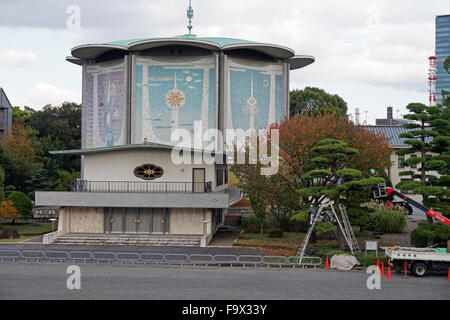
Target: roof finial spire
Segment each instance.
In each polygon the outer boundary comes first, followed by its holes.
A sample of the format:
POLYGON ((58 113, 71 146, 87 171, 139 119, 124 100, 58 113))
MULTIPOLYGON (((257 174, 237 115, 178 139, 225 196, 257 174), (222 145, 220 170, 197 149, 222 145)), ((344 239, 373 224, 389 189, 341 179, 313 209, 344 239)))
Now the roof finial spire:
POLYGON ((193 29, 192 23, 192 19, 194 16, 194 11, 191 5, 191 0, 189 0, 189 9, 187 11, 187 16, 189 20, 189 23, 187 27, 189 31, 189 35, 193 35, 191 33, 192 27, 193 29))

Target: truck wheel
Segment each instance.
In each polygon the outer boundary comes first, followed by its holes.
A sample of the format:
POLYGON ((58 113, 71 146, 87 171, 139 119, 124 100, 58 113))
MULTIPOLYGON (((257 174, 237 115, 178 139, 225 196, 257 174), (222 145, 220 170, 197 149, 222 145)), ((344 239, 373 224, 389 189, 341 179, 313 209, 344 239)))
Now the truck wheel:
POLYGON ((415 262, 411 268, 412 273, 417 277, 424 277, 428 272, 428 267, 425 263, 419 262, 416 263, 415 262))
POLYGON ((413 213, 413 208, 409 205, 408 204, 405 208, 407 209, 408 213, 408 215, 412 215, 413 213))

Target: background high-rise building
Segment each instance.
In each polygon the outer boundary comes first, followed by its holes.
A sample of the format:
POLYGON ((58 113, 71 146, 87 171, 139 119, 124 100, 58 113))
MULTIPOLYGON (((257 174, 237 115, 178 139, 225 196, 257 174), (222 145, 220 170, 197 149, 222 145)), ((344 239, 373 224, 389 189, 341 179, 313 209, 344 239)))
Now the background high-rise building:
POLYGON ((437 79, 436 83, 437 103, 442 103, 442 90, 450 91, 450 76, 444 68, 443 64, 446 58, 446 57, 450 56, 450 15, 436 16, 436 46, 437 68, 437 79))
POLYGON ((401 126, 404 124, 412 122, 410 121, 405 119, 399 118, 394 118, 394 110, 392 106, 388 106, 390 107, 387 107, 387 118, 385 119, 376 119, 376 126, 401 126))

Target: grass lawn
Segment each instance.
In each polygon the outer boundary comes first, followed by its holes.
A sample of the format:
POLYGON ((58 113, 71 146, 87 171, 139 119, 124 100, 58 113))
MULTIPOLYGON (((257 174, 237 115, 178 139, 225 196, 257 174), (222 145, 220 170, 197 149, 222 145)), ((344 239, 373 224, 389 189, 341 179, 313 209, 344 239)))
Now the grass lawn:
POLYGON ((259 247, 271 249, 283 249, 291 251, 295 251, 297 247, 301 245, 301 241, 302 241, 305 235, 304 233, 285 232, 282 238, 270 238, 268 233, 264 233, 261 241, 260 234, 242 233, 235 244, 235 246, 255 247, 259 247))
MULTIPOLYGON (((14 229, 18 231, 20 238, 18 239, 0 239, 0 243, 5 242, 18 242, 22 241, 41 235, 48 233, 52 231, 51 223, 35 223, 21 222, 17 222, 13 224, 9 223, 0 223, 0 233, 6 229, 14 229)), ((55 231, 57 228, 57 223, 55 223, 55 231)))
MULTIPOLYGON (((305 236, 305 233, 285 232, 282 238, 270 238, 268 233, 264 233, 262 239, 260 239, 260 234, 242 233, 235 244, 237 246, 253 247, 271 249, 279 249, 287 255, 295 255, 305 236)), ((337 240, 319 240, 315 243, 309 243, 307 249, 312 250, 317 254, 327 256, 331 256, 337 254, 348 253, 338 249, 338 244, 337 240)), ((355 235, 360 246, 364 248, 364 240, 375 240, 379 241, 379 247, 384 246, 389 246, 389 243, 385 243, 373 237, 370 232, 355 232, 355 235)))

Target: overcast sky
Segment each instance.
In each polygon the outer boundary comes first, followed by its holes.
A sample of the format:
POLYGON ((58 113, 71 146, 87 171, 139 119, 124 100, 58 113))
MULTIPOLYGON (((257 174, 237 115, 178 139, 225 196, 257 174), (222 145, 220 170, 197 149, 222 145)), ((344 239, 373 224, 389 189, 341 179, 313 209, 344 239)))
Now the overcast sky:
MULTIPOLYGON (((226 0, 192 0, 195 13, 193 33, 199 36, 223 36, 284 45, 295 50, 297 54, 304 54, 316 57, 316 63, 291 73, 291 89, 302 89, 306 86, 320 87, 331 93, 338 94, 348 102, 350 115, 356 106, 361 108, 363 122, 367 111, 369 123, 373 123, 375 118, 385 117, 387 105, 391 105, 402 114, 406 113, 406 105, 411 102, 427 102, 427 58, 434 53, 435 15, 449 14, 449 0, 226 0)), ((81 67, 66 62, 64 58, 70 54, 70 49, 76 45, 145 37, 168 37, 186 33, 188 0, 79 0, 0 0, 0 83, 13 105, 27 105, 39 110, 46 104, 58 105, 65 101, 81 102, 81 67), (78 5, 81 13, 81 28, 76 30, 67 28, 68 15, 67 10, 70 5, 78 5)))

